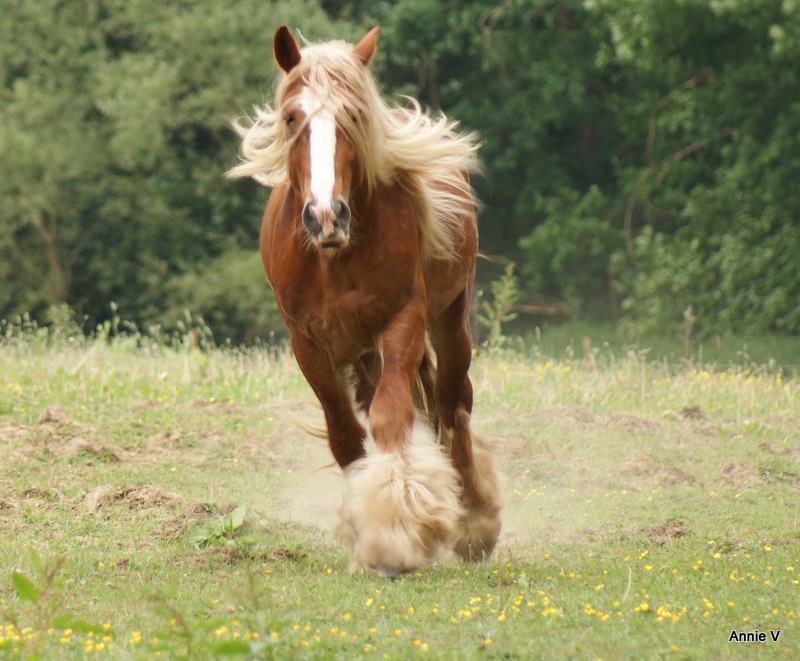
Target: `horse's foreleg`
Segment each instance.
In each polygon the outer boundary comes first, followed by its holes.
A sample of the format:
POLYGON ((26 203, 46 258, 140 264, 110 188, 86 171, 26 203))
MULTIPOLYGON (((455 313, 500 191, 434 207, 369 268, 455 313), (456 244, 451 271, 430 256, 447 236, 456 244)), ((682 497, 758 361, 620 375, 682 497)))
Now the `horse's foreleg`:
POLYGON ((466 560, 478 560, 489 555, 495 546, 501 526, 500 510, 503 504, 501 479, 493 466, 491 456, 485 440, 471 430, 470 421, 473 399, 472 385, 468 375, 472 349, 467 313, 469 300, 466 290, 431 326, 431 337, 437 357, 437 371, 434 391, 436 406, 440 419, 440 437, 449 448, 453 464, 458 471, 462 486, 461 499, 465 512, 455 545, 456 552, 466 560))
POLYGON ((458 498, 458 485, 456 472, 438 445, 431 430, 421 420, 416 423, 412 392, 424 351, 425 323, 424 307, 421 302, 411 302, 386 326, 381 339, 383 369, 369 407, 369 427, 377 450, 348 467, 342 513, 343 525, 339 528, 349 533, 355 565, 371 567, 384 574, 393 575, 432 563, 452 548, 457 527, 463 515, 458 498))
POLYGON ((425 351, 425 311, 421 302, 414 301, 408 303, 387 326, 381 336, 382 373, 369 408, 369 423, 370 431, 379 449, 384 452, 400 452, 415 418, 412 391, 418 370, 425 351))
POLYGON ((307 381, 314 391, 324 411, 330 449, 339 466, 344 468, 365 454, 364 441, 366 437, 366 431, 355 417, 348 388, 344 376, 335 372, 324 353, 320 352, 311 342, 299 333, 291 333, 291 342, 297 362, 307 381))

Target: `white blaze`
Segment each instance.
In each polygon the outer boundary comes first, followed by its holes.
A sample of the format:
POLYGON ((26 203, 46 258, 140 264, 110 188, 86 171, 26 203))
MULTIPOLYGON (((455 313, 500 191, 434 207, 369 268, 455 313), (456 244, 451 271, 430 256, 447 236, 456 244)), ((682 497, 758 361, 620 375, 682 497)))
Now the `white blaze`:
POLYGON ((301 93, 300 104, 303 111, 310 117, 309 128, 311 192, 318 206, 331 208, 335 176, 336 129, 334 117, 330 112, 322 107, 317 95, 306 86, 301 93))

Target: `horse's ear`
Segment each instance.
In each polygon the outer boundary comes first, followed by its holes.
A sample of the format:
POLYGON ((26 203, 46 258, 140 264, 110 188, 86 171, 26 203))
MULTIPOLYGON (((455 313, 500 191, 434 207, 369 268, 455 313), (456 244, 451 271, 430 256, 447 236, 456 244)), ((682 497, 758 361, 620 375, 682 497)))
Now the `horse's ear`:
POLYGON ((379 29, 376 25, 354 48, 352 53, 365 65, 369 65, 375 53, 377 36, 379 29))
POLYGON ((296 43, 289 30, 285 25, 281 25, 277 30, 274 37, 274 55, 277 62, 281 69, 287 73, 299 63, 301 56, 296 43))

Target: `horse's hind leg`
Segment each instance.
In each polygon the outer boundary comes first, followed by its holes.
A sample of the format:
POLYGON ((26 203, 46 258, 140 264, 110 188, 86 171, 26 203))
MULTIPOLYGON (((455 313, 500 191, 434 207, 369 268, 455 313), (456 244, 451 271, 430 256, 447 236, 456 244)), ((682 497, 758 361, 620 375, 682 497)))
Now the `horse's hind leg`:
POLYGON ((439 429, 439 418, 436 410, 434 389, 435 390, 436 367, 433 359, 427 346, 418 371, 413 394, 414 392, 414 404, 417 412, 424 412, 428 423, 432 429, 434 433, 438 435, 439 429))
POLYGON ((372 351, 362 355, 353 365, 354 389, 356 404, 363 414, 367 415, 379 381, 382 369, 381 357, 377 351, 372 351))
POLYGON ((467 313, 469 300, 466 289, 443 314, 430 325, 431 337, 437 357, 437 368, 435 388, 435 400, 441 426, 440 433, 443 443, 449 447, 452 461, 459 474, 462 486, 461 498, 465 513, 455 545, 455 551, 466 560, 478 560, 491 554, 497 540, 501 525, 500 511, 503 505, 501 478, 494 468, 489 450, 484 439, 470 430, 470 418, 473 398, 472 385, 468 375, 472 349, 467 313))

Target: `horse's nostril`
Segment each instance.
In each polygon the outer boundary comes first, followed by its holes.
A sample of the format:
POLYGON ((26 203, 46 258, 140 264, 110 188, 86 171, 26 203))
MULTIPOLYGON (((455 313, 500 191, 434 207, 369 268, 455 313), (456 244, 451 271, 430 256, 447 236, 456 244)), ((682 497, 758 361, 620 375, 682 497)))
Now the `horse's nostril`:
POLYGON ((334 203, 333 210, 337 224, 345 228, 349 223, 351 219, 351 212, 348 204, 343 201, 338 201, 334 203))
POLYGON ((308 203, 304 205, 302 213, 302 221, 305 226, 309 231, 313 231, 319 226, 319 222, 313 209, 312 204, 308 203))

